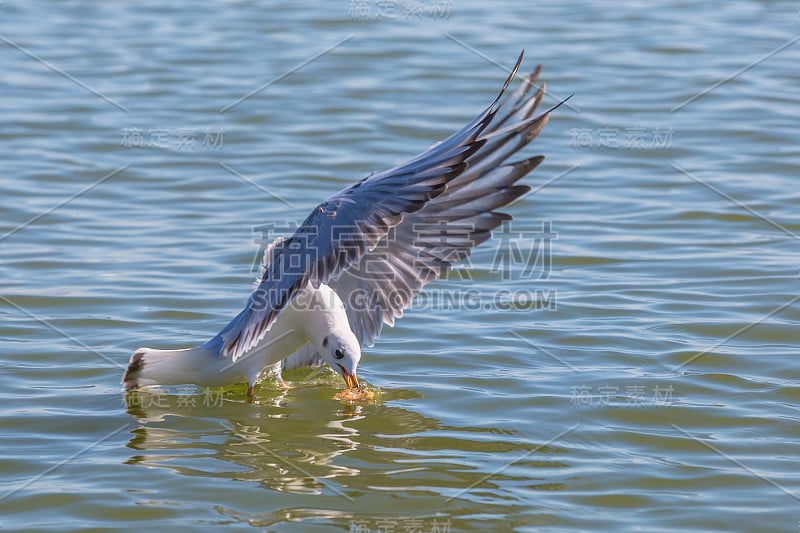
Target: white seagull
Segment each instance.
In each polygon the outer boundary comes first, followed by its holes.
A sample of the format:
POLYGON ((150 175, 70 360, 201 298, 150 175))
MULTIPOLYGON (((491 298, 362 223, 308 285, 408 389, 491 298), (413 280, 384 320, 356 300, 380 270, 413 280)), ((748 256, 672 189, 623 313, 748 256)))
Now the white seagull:
POLYGON ((467 257, 475 246, 490 238, 492 230, 513 218, 497 211, 530 190, 530 186, 514 184, 544 160, 543 156, 504 162, 538 135, 556 106, 534 117, 546 86, 529 95, 539 73, 539 65, 506 100, 501 99, 521 64, 522 53, 499 94, 481 115, 457 132, 401 165, 366 177, 319 204, 289 239, 277 239, 264 253, 262 273, 244 309, 212 339, 197 347, 179 350, 137 349, 131 356, 122 380, 125 390, 148 386, 192 383, 203 386, 221 386, 247 381, 249 398, 260 375, 267 370, 275 371, 281 385, 280 371, 322 361, 339 373, 350 388, 359 386, 356 374, 363 346, 372 346, 385 323, 391 327, 426 284, 448 271, 452 264, 467 257))

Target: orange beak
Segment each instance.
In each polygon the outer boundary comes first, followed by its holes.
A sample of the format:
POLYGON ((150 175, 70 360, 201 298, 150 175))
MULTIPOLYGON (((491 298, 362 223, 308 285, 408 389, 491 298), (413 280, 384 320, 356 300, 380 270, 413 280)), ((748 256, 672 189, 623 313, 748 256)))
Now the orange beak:
POLYGON ((342 375, 345 381, 348 388, 358 388, 359 384, 357 378, 355 374, 351 374, 345 369, 340 365, 338 365, 341 370, 342 375))

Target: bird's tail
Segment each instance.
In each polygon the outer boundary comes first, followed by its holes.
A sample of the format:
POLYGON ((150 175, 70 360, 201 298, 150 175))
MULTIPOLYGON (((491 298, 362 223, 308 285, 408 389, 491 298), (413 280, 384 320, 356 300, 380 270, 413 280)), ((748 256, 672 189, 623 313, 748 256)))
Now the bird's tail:
POLYGON ((203 371, 209 365, 209 358, 212 354, 210 350, 203 346, 193 348, 174 350, 161 350, 149 348, 139 348, 132 355, 122 379, 122 383, 126 391, 142 387, 156 385, 171 385, 187 383, 187 376, 191 376, 203 371))

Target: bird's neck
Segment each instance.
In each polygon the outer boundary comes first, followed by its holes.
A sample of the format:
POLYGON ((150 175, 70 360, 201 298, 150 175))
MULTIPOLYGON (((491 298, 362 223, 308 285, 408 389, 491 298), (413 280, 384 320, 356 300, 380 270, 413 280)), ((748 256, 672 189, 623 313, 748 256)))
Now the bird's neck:
POLYGON ((349 323, 344 304, 336 292, 326 285, 322 284, 316 289, 309 283, 306 287, 297 293, 289 307, 283 312, 295 315, 291 321, 296 324, 300 324, 306 337, 317 347, 321 347, 325 337, 340 330, 344 323, 349 329, 349 323))

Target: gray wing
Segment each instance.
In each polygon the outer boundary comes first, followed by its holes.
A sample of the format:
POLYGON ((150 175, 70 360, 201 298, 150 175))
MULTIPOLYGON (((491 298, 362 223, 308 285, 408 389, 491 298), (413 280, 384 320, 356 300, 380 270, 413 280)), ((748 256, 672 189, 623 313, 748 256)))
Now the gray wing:
POLYGON ((375 248, 366 253, 358 264, 343 272, 328 283, 346 303, 351 328, 363 344, 371 345, 380 333, 383 323, 392 326, 426 284, 444 274, 453 263, 465 259, 474 247, 488 239, 493 229, 512 218, 508 214, 495 211, 513 201, 529 190, 528 186, 514 184, 539 164, 545 157, 540 156, 505 164, 508 158, 535 138, 545 125, 553 108, 538 116, 533 117, 545 91, 544 84, 533 95, 529 95, 540 70, 538 66, 508 98, 476 140, 483 141, 481 148, 466 158, 467 167, 447 184, 446 190, 419 210, 406 215, 400 224, 393 227, 375 248))
POLYGON ((422 209, 445 191, 447 184, 463 174, 467 167, 466 161, 489 141, 479 137, 492 122, 501 106, 500 99, 516 73, 522 58, 522 53, 498 96, 485 111, 459 131, 407 162, 386 171, 367 177, 336 194, 315 208, 293 235, 274 246, 270 253, 262 279, 250 297, 246 306, 215 338, 221 345, 221 352, 235 360, 256 345, 272 325, 277 316, 299 290, 309 283, 316 287, 339 277, 344 272, 359 265, 364 255, 373 250, 392 228, 401 223, 404 217, 422 209))

